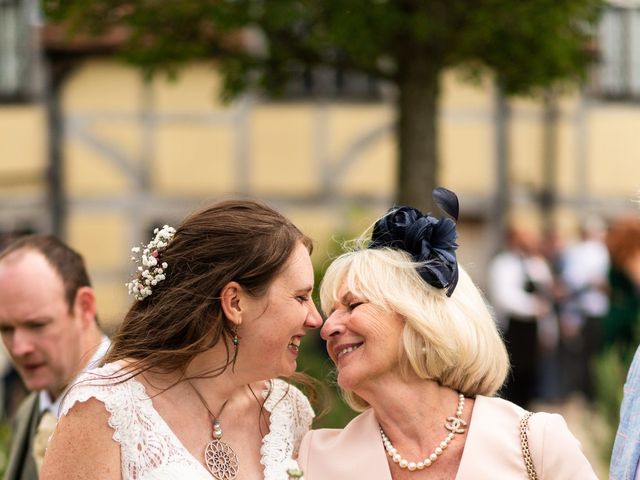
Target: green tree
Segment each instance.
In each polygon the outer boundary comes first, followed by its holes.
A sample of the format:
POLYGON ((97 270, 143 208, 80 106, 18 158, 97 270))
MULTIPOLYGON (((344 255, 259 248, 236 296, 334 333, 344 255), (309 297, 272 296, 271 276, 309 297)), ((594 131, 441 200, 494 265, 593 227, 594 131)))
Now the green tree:
POLYGON ((550 86, 559 80, 579 80, 584 73, 588 60, 589 33, 597 19, 602 0, 138 0, 44 0, 45 13, 55 21, 64 21, 75 31, 100 32, 115 26, 124 27, 129 34, 123 53, 127 59, 150 73, 163 70, 175 73, 185 61, 214 57, 224 77, 223 97, 231 98, 253 87, 279 92, 290 77, 318 65, 334 66, 347 71, 362 72, 392 83, 397 89, 398 201, 431 210, 431 191, 437 183, 438 133, 438 104, 441 74, 447 68, 461 66, 473 75, 492 70, 506 94, 527 93, 550 86), (259 38, 259 42, 245 40, 259 38))

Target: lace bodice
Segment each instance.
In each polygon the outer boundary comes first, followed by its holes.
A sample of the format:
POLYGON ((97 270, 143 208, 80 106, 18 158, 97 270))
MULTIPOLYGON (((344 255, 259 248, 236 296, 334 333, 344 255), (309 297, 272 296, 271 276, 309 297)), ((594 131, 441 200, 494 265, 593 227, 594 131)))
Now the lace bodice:
MULTIPOLYGON (((142 384, 133 377, 119 384, 116 377, 120 368, 119 364, 109 364, 82 374, 64 399, 60 415, 66 415, 74 404, 94 398, 102 402, 109 414, 109 425, 114 430, 113 439, 120 444, 122 480, 166 480, 186 477, 191 480, 212 480, 212 476, 205 468, 181 443, 154 407, 142 384)), ((303 435, 309 430, 314 414, 307 399, 298 389, 279 379, 270 380, 271 388, 263 390, 263 395, 266 399, 264 406, 270 413, 270 430, 262 439, 261 462, 264 467, 264 480, 288 480, 286 469, 292 467, 291 458, 296 455, 303 435)))

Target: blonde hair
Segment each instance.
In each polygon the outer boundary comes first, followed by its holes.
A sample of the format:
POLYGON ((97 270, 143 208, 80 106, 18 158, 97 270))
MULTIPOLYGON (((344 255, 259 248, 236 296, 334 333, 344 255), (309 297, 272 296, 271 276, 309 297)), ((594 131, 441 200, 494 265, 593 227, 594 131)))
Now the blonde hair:
MULTIPOLYGON (((438 289, 425 282, 416 271, 416 264, 406 252, 389 248, 353 250, 340 256, 330 265, 324 277, 320 289, 322 310, 329 313, 339 298, 339 291, 344 284, 356 296, 382 308, 387 311, 399 314, 406 321, 401 338, 388 341, 398 341, 400 367, 404 376, 413 371, 419 378, 435 381, 469 396, 479 395, 494 395, 504 382, 509 369, 508 355, 493 318, 481 293, 464 269, 459 266, 459 281, 451 297, 447 297, 445 289, 438 289)), ((353 392, 343 390, 343 395, 351 407, 360 412, 370 405, 353 392)))

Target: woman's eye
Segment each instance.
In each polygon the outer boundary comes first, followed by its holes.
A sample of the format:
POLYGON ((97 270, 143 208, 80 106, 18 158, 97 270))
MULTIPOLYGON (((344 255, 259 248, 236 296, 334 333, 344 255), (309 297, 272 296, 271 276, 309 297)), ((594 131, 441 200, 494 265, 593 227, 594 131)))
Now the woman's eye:
POLYGON ((364 303, 365 302, 353 302, 355 303, 350 303, 348 306, 348 307, 351 312, 353 310, 364 303))

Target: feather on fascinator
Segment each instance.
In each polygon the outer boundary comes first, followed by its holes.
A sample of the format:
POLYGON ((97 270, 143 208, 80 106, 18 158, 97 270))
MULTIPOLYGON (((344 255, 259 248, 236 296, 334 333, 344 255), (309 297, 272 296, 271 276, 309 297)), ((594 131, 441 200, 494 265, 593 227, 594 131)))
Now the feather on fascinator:
POLYGON ((404 206, 393 207, 381 218, 374 225, 371 242, 367 248, 382 248, 386 247, 405 251, 411 255, 413 261, 422 264, 416 269, 421 277, 429 284, 437 288, 446 289, 446 296, 451 296, 458 282, 458 268, 455 250, 459 247, 456 242, 457 236, 456 227, 459 211, 459 203, 456 194, 449 190, 440 187, 433 190, 432 196, 436 204, 448 217, 437 219, 428 212, 425 216, 418 210, 412 207, 404 206))

